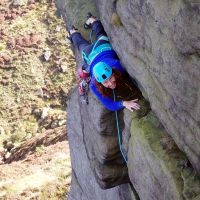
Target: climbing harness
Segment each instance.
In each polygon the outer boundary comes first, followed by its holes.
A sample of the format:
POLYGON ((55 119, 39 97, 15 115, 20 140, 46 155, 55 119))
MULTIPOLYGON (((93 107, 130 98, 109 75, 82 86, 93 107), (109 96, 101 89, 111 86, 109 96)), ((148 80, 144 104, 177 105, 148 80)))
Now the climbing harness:
MULTIPOLYGON (((116 123, 118 134, 118 143, 120 150, 122 156, 127 166, 127 161, 126 157, 123 152, 122 147, 120 133, 119 125, 118 120, 118 114, 116 110, 115 113, 116 119, 116 123)), ((115 93, 113 88, 113 92, 114 102, 116 99, 115 93)))

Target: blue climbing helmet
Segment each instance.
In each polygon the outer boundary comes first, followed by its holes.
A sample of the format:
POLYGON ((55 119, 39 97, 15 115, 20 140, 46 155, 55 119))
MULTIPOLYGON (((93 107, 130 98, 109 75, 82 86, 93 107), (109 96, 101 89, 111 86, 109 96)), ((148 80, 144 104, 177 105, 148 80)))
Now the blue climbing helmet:
POLYGON ((93 74, 95 78, 97 81, 97 82, 101 83, 108 79, 112 74, 112 69, 109 65, 104 62, 99 62, 94 66, 93 70, 93 74))

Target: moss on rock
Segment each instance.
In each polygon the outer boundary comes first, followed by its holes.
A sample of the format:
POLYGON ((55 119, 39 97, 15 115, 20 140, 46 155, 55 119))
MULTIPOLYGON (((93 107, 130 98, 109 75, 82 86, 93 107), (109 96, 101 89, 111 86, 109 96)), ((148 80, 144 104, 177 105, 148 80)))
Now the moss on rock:
POLYGON ((142 199, 145 199, 150 196, 152 197, 149 199, 175 199, 179 200, 186 199, 191 200, 195 198, 200 194, 200 179, 191 167, 186 157, 177 147, 171 138, 164 140, 167 137, 166 134, 155 115, 151 111, 147 116, 139 119, 134 117, 132 122, 131 133, 131 138, 129 142, 129 151, 128 155, 129 163, 128 165, 130 178, 138 193, 142 199), (162 142, 165 141, 165 148, 163 147, 162 142))

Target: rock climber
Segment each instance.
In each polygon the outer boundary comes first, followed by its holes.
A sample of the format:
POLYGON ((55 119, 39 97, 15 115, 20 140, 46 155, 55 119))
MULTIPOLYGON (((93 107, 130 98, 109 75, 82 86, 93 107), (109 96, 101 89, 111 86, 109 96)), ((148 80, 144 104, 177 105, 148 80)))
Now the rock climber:
POLYGON ((86 77, 88 76, 92 78, 86 79, 90 81, 88 81, 90 90, 93 92, 100 101, 108 110, 115 111, 125 108, 129 109, 130 111, 139 110, 140 108, 138 101, 142 96, 140 91, 137 86, 136 82, 133 81, 128 74, 122 67, 119 59, 116 53, 113 49, 110 43, 106 33, 103 27, 101 22, 95 17, 91 15, 86 21, 86 25, 91 28, 96 37, 96 41, 92 44, 90 42, 83 38, 79 31, 74 26, 68 27, 69 37, 74 47, 78 49, 82 55, 83 61, 83 65, 79 71, 80 77, 86 77))

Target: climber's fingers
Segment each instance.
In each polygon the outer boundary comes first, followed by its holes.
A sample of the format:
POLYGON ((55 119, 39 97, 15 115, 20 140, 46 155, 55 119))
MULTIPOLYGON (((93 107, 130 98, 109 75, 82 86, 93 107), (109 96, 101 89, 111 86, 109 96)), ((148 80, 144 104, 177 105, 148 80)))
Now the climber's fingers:
POLYGON ((125 101, 123 102, 124 106, 132 112, 135 110, 139 110, 140 109, 140 105, 137 103, 138 99, 136 99, 129 101, 125 101))
POLYGON ((131 104, 131 108, 132 112, 134 110, 139 110, 140 109, 140 105, 138 103, 134 102, 132 102, 131 104))

